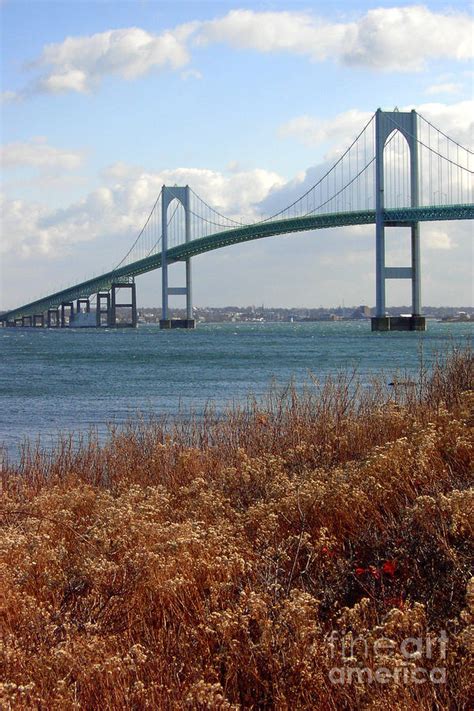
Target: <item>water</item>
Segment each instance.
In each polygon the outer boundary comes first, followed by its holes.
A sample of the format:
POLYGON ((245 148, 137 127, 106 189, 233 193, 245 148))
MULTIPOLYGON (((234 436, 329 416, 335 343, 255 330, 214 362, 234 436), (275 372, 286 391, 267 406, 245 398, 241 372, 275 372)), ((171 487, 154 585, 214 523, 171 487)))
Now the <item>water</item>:
POLYGON ((16 458, 21 440, 39 438, 47 447, 60 431, 88 431, 92 425, 103 437, 109 422, 122 423, 139 411, 144 414, 175 414, 181 409, 192 408, 199 414, 210 400, 220 409, 233 400, 244 400, 249 391, 258 397, 266 391, 273 380, 282 385, 293 378, 298 385, 308 381, 309 371, 320 378, 339 369, 356 367, 366 383, 372 375, 383 372, 389 380, 396 370, 417 374, 421 347, 426 363, 449 345, 464 343, 472 337, 472 325, 430 322, 425 333, 371 333, 369 323, 363 322, 252 324, 202 324, 194 331, 160 331, 156 326, 142 326, 135 330, 66 330, 0 329, 0 440, 11 458, 16 458))

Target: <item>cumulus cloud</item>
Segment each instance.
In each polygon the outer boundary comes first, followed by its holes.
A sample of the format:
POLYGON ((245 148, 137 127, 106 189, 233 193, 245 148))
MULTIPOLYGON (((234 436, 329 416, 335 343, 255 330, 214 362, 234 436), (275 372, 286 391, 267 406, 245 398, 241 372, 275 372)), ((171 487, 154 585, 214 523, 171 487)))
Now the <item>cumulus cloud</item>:
POLYGON ((332 22, 308 13, 290 12, 257 12, 250 10, 233 10, 224 17, 203 23, 198 32, 196 41, 201 44, 223 42, 237 48, 252 49, 261 52, 285 51, 309 57, 313 62, 334 59, 348 65, 357 65, 369 67, 379 70, 416 71, 422 70, 427 60, 437 58, 469 59, 472 55, 472 17, 461 13, 436 13, 423 6, 372 9, 353 22, 332 22))
MULTIPOLYGON (((306 145, 313 146, 329 143, 333 145, 333 155, 340 147, 345 148, 360 131, 373 113, 356 109, 351 109, 328 119, 307 115, 296 117, 279 127, 279 135, 283 138, 295 138, 306 145)), ((409 111, 414 108, 423 116, 450 136, 468 148, 472 147, 474 136, 474 101, 469 100, 450 104, 436 102, 400 107, 400 111, 409 111)))
POLYGON ((89 85, 92 81, 92 77, 88 76, 85 71, 77 69, 65 69, 59 73, 55 73, 41 79, 38 86, 50 93, 58 93, 67 91, 84 92, 88 91, 89 85))
POLYGON ((231 217, 240 219, 248 218, 254 214, 253 206, 259 203, 273 190, 284 185, 286 181, 276 172, 263 169, 242 170, 231 165, 226 172, 200 168, 179 168, 162 170, 158 173, 146 173, 138 166, 131 166, 121 161, 108 167, 103 173, 104 181, 114 189, 122 191, 129 207, 131 199, 148 206, 152 204, 162 185, 190 185, 197 194, 216 209, 231 217))
POLYGON ((354 35, 355 25, 338 24, 315 17, 309 14, 286 11, 280 12, 258 12, 250 10, 232 10, 224 17, 202 23, 196 36, 195 43, 201 45, 224 43, 239 49, 249 49, 264 53, 284 51, 307 56, 315 60, 324 60, 341 49, 349 33, 354 35))
POLYGON ((201 169, 180 169, 162 172, 164 184, 190 184, 197 194, 218 210, 236 219, 252 219, 255 214, 254 206, 265 198, 271 190, 284 184, 285 180, 275 172, 257 168, 249 171, 235 171, 228 174, 224 174, 217 171, 201 169))
POLYGON ((135 27, 111 30, 87 36, 69 37, 62 42, 47 45, 39 58, 29 65, 28 69, 39 69, 40 76, 23 95, 37 91, 56 93, 71 91, 82 93, 94 90, 105 76, 117 76, 131 81, 153 70, 180 70, 182 78, 199 77, 198 69, 183 69, 190 63, 192 51, 204 46, 222 44, 241 50, 250 50, 262 53, 285 52, 305 57, 316 62, 331 60, 347 66, 361 66, 377 71, 409 72, 422 70, 431 59, 469 60, 473 55, 472 36, 474 20, 468 15, 458 12, 435 12, 419 4, 405 7, 372 9, 355 20, 348 22, 326 19, 308 12, 235 10, 213 20, 189 22, 157 34, 135 27))
POLYGON ((180 69, 189 62, 190 56, 185 42, 194 29, 194 23, 179 26, 174 30, 166 31, 160 34, 154 34, 135 27, 108 31, 88 36, 78 37, 68 37, 64 42, 47 45, 39 58, 30 67, 51 70, 39 79, 36 89, 54 93, 69 91, 84 92, 89 91, 96 87, 104 76, 113 75, 129 80, 138 78, 151 70, 180 69))
POLYGON ((53 146, 49 145, 45 137, 37 137, 29 141, 9 143, 0 148, 0 162, 4 168, 31 167, 39 169, 42 171, 69 171, 78 168, 82 163, 84 159, 83 153, 75 151, 60 149, 53 146))
POLYGON ((407 71, 421 71, 428 60, 443 58, 467 60, 473 56, 472 34, 473 30, 473 19, 469 15, 451 12, 434 12, 423 6, 410 6, 406 7, 382 8, 371 10, 357 22, 357 29, 353 43, 349 42, 343 56, 344 62, 386 70, 407 71))
MULTIPOLYGON (((275 186, 261 205, 262 213, 273 214, 296 200, 314 185, 334 164, 336 160, 361 130, 372 114, 354 108, 327 119, 310 116, 297 117, 281 126, 279 132, 281 138, 294 138, 309 146, 323 146, 325 150, 324 162, 310 168, 282 186, 275 186)), ((420 187, 421 204, 446 204, 450 202, 470 202, 469 191, 470 177, 467 171, 461 172, 438 159, 437 153, 430 154, 427 148, 419 146, 420 161, 425 164, 420 187), (449 186, 446 180, 449 172, 449 186)), ((414 106, 400 107, 400 111, 408 111, 414 108, 428 121, 466 148, 472 150, 474 146, 474 101, 462 101, 450 105, 442 103, 427 103, 414 106)), ((409 203, 409 181, 392 180, 390 169, 394 161, 399 165, 401 156, 405 156, 405 165, 408 166, 408 148, 404 140, 392 142, 386 149, 385 160, 387 177, 386 188, 386 205, 393 207, 409 203)), ((457 148, 442 135, 438 136, 424 121, 419 121, 419 138, 426 146, 435 140, 434 149, 472 171, 472 154, 457 148)), ((373 186, 373 175, 368 172, 368 183, 373 186)), ((374 198, 365 196, 373 207, 374 198)), ((369 156, 373 149, 369 144, 369 156)))
POLYGON ((462 89, 462 84, 451 82, 445 82, 431 85, 425 89, 425 94, 429 95, 450 94, 454 94, 459 93, 462 89))
POLYGON ((235 218, 248 217, 253 214, 254 203, 260 201, 277 185, 283 185, 284 179, 274 172, 261 169, 229 173, 193 168, 180 168, 148 174, 138 167, 130 167, 123 163, 117 163, 104 172, 104 185, 88 194, 85 198, 64 208, 54 210, 19 200, 2 200, 2 226, 5 238, 2 242, 3 251, 26 257, 38 255, 55 257, 70 250, 74 244, 105 238, 133 238, 143 224, 163 184, 190 184, 201 197, 218 209, 235 218))
POLYGON ((103 237, 133 234, 143 218, 143 195, 139 195, 142 187, 138 184, 134 189, 128 189, 118 186, 114 189, 103 187, 91 192, 83 199, 64 208, 53 210, 27 201, 2 199, 2 229, 5 236, 2 242, 2 250, 21 257, 34 257, 38 256, 57 257, 70 251, 73 246, 83 242, 89 242, 103 237))
POLYGON ((453 240, 451 235, 450 235, 445 231, 434 228, 426 228, 423 234, 423 246, 433 250, 452 250, 456 245, 453 240))
POLYGON ((28 235, 34 235, 35 243, 35 249, 41 253, 41 237, 36 228, 37 220, 45 209, 40 206, 29 203, 28 206, 24 201, 18 200, 9 200, 4 195, 0 195, 0 206, 2 217, 1 223, 3 236, 0 242, 0 254, 12 252, 19 256, 26 256, 29 251, 28 245, 29 241, 28 235))
POLYGON ((351 109, 330 119, 322 119, 306 115, 294 118, 281 126, 279 130, 280 138, 295 137, 308 146, 314 146, 328 142, 335 143, 342 141, 347 144, 364 126, 371 117, 373 112, 366 112, 355 109, 351 109))
POLYGON ((405 107, 401 110, 407 110, 414 108, 423 116, 451 137, 467 148, 474 149, 474 100, 468 100, 450 104, 440 103, 442 102, 421 104, 410 107, 405 107))

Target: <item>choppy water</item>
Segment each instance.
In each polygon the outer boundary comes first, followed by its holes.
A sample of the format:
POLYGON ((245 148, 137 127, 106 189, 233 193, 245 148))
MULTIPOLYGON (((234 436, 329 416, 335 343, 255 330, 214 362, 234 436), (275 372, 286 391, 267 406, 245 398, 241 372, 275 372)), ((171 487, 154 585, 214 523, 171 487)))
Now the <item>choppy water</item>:
POLYGON ((339 369, 356 366, 364 380, 383 371, 389 379, 396 370, 414 373, 419 369, 420 349, 427 363, 453 343, 458 345, 473 337, 473 327, 469 324, 447 324, 430 322, 425 334, 403 333, 373 334, 367 322, 201 325, 194 331, 161 331, 155 326, 143 326, 135 330, 62 330, 0 329, 0 442, 14 459, 18 446, 25 437, 40 438, 46 446, 59 431, 84 431, 93 426, 104 434, 108 422, 122 423, 139 411, 145 414, 176 414, 180 408, 193 408, 198 414, 210 400, 219 408, 233 400, 242 399, 250 392, 258 396, 266 392, 273 378, 282 386, 292 378, 298 383, 308 381, 309 371, 320 377, 339 369))

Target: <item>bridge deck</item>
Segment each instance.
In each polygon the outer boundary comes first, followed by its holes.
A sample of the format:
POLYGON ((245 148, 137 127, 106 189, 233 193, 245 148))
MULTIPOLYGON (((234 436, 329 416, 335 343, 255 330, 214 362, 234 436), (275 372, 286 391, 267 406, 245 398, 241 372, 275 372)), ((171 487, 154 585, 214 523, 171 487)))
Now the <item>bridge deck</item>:
MULTIPOLYGON (((375 224, 375 210, 362 211, 310 215, 248 225, 210 235, 169 249, 167 254, 169 264, 213 250, 251 240, 297 232, 345 226, 375 224)), ((41 313, 50 308, 57 308, 61 303, 73 301, 79 298, 86 298, 95 293, 109 290, 113 282, 124 281, 161 267, 161 252, 90 279, 4 313, 0 317, 0 321, 12 321, 17 318, 41 313)), ((426 207, 385 209, 385 221, 387 225, 406 225, 414 222, 474 219, 474 204, 431 206, 426 207)))

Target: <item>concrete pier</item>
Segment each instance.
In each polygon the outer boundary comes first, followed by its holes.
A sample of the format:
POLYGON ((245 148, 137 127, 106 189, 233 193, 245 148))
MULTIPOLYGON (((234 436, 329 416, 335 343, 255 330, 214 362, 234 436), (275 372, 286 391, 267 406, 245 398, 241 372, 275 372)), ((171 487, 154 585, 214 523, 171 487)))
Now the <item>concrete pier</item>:
POLYGON ((85 307, 85 311, 86 313, 90 313, 90 302, 89 298, 78 298, 76 302, 76 312, 81 314, 82 310, 82 305, 86 306, 85 307))
POLYGON ((391 331, 426 331, 426 320, 424 316, 419 316, 413 315, 411 316, 406 316, 390 317, 392 316, 374 317, 371 320, 371 330, 384 332, 391 331))
POLYGON ((47 310, 47 328, 60 328, 60 312, 59 308, 51 308, 47 310))
POLYGON ((136 288, 135 282, 130 282, 126 283, 112 283, 111 288, 110 325, 112 327, 128 327, 135 328, 137 325, 136 288), (126 308, 131 309, 131 320, 128 322, 117 322, 117 308, 126 308), (122 303, 117 302, 117 292, 122 289, 130 289, 130 301, 122 303))
POLYGON ((195 329, 196 325, 195 319, 185 318, 187 319, 161 319, 159 323, 161 329, 165 330, 176 329, 195 329))
POLYGON ((60 322, 60 326, 63 328, 71 326, 74 316, 74 302, 64 302, 61 304, 60 311, 61 317, 60 322), (66 317, 66 309, 69 309, 69 313, 66 317))
POLYGON ((110 292, 98 292, 96 298, 96 327, 106 327, 110 326, 110 292), (103 306, 103 302, 105 302, 105 309, 103 306), (105 316, 105 324, 104 321, 103 316, 105 316))

